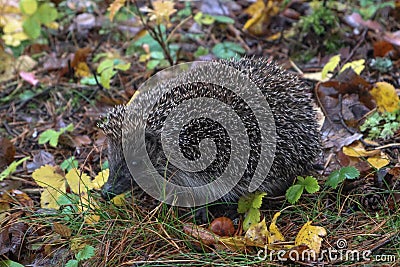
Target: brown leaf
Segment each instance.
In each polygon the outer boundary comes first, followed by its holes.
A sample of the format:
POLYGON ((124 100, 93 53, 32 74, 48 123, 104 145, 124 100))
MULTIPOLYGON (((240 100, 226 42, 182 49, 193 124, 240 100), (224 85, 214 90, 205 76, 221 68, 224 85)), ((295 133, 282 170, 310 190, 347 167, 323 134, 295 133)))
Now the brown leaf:
POLYGON ((187 234, 202 242, 202 243, 206 245, 210 245, 217 244, 219 239, 219 237, 210 231, 204 228, 198 226, 194 224, 189 223, 183 226, 183 231, 187 234))
POLYGON ((13 143, 8 139, 6 138, 0 138, 0 169, 7 166, 13 162, 14 161, 15 151, 15 147, 13 143))
POLYGON ((63 237, 70 237, 72 233, 72 230, 68 227, 65 225, 60 223, 54 222, 53 225, 53 230, 57 233, 59 234, 63 237))
POLYGON ((73 139, 74 143, 76 147, 80 147, 84 145, 88 145, 92 143, 92 141, 88 135, 81 135, 79 136, 75 136, 73 139))
POLYGON ((384 57, 390 52, 394 49, 393 45, 390 43, 386 41, 378 41, 373 44, 374 48, 374 57, 384 57))

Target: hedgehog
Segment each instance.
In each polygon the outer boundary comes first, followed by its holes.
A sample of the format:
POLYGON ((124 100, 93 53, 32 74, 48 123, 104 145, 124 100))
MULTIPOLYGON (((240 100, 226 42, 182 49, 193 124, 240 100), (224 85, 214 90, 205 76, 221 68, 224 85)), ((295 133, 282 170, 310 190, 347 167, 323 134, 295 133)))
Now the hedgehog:
MULTIPOLYGON (((225 201, 237 201, 239 197, 250 193, 249 185, 258 167, 265 167, 266 171, 261 183, 257 186, 257 191, 266 192, 268 196, 281 196, 293 182, 296 177, 308 174, 313 168, 313 164, 321 150, 319 133, 309 88, 296 76, 286 71, 275 62, 261 58, 250 58, 246 57, 241 59, 217 60, 205 69, 200 70, 195 67, 187 72, 185 77, 198 77, 195 75, 212 75, 225 78, 235 72, 250 80, 261 92, 260 96, 268 103, 273 123, 264 127, 274 133, 273 154, 262 154, 260 127, 263 122, 253 114, 252 107, 258 104, 245 102, 237 92, 223 85, 201 80, 189 83, 181 77, 151 85, 156 89, 139 94, 136 102, 114 107, 99 124, 106 136, 108 147, 109 177, 102 189, 102 197, 107 200, 137 186, 133 171, 128 165, 124 149, 130 151, 128 162, 139 162, 142 156, 135 158, 137 148, 143 146, 156 172, 172 183, 180 186, 193 187, 206 185, 221 175, 228 166, 231 154, 235 149, 224 125, 205 116, 190 120, 181 126, 176 142, 182 155, 189 161, 194 161, 202 157, 202 140, 207 139, 214 143, 210 153, 215 156, 204 169, 191 171, 171 163, 167 153, 163 149, 163 135, 168 137, 164 125, 167 121, 169 114, 185 101, 198 98, 214 99, 231 107, 245 128, 246 137, 244 141, 249 143, 248 157, 237 163, 238 167, 239 179, 227 189, 217 184, 207 188, 209 192, 218 199, 225 201), (174 88, 161 96, 156 96, 154 92, 158 92, 167 86, 174 88), (124 144, 124 135, 129 137, 129 144, 124 144), (144 135, 144 144, 137 141, 144 135), (235 71, 226 71, 223 67, 230 68, 235 71), (261 166, 260 161, 269 166, 261 166), (149 102, 156 103, 149 106, 149 102)), ((242 92, 246 92, 248 84, 232 84, 242 92)), ((179 110, 177 114, 183 116, 191 112, 179 110)), ((230 123, 234 129, 237 123, 230 123)), ((234 83, 240 83, 234 79, 234 83)))

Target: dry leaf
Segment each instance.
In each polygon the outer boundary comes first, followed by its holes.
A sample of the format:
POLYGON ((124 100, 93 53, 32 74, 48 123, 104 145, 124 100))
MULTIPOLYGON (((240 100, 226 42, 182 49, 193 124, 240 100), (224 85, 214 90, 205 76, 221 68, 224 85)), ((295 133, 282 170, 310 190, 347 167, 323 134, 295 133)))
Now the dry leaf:
POLYGON ((373 156, 379 154, 380 154, 380 150, 373 150, 369 151, 365 150, 365 149, 363 145, 360 141, 357 141, 355 142, 349 146, 344 146, 342 149, 344 154, 351 157, 364 157, 373 156))
POLYGON ((73 192, 79 195, 83 192, 87 192, 88 190, 93 189, 93 185, 91 179, 88 175, 83 172, 78 171, 75 167, 67 173, 65 177, 72 191, 73 192))
POLYGON ((115 1, 111 3, 107 10, 110 12, 109 17, 110 21, 113 21, 115 15, 124 5, 126 1, 124 0, 113 0, 115 1))
POLYGON ((295 240, 295 246, 305 245, 309 248, 319 254, 323 235, 324 237, 327 233, 325 229, 325 228, 318 226, 313 226, 311 225, 312 221, 309 221, 301 228, 295 240))
POLYGON ((269 231, 268 240, 268 244, 272 244, 272 243, 285 241, 285 239, 276 225, 276 222, 278 218, 281 214, 281 212, 276 212, 270 224, 269 231))
POLYGON ((394 87, 390 84, 386 82, 377 82, 373 88, 369 91, 375 100, 376 101, 378 110, 381 112, 387 111, 388 112, 393 112, 399 109, 399 102, 400 104, 399 98, 394 87))
POLYGON ((101 188, 105 183, 108 179, 109 175, 109 169, 106 169, 102 171, 98 173, 98 174, 94 179, 92 182, 92 188, 95 189, 101 189, 101 188))
POLYGON ((380 153, 382 154, 371 157, 370 156, 367 160, 374 168, 379 169, 386 166, 390 163, 390 161, 387 155, 382 152, 380 153))
POLYGON ((59 234, 63 237, 70 237, 72 233, 72 230, 67 226, 63 224, 56 222, 54 222, 53 225, 53 230, 57 233, 59 234))
POLYGON ((268 240, 269 234, 265 221, 265 217, 262 221, 256 224, 252 224, 245 234, 246 242, 248 246, 255 246, 264 248, 268 243, 268 240))

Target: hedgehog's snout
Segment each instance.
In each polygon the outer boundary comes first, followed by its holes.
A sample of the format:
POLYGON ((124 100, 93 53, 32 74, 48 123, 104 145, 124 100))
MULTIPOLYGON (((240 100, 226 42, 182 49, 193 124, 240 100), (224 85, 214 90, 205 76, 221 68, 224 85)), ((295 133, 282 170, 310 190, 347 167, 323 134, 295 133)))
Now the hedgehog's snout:
POLYGON ((105 183, 101 190, 101 196, 104 200, 108 201, 112 199, 112 198, 116 196, 116 195, 117 194, 113 193, 112 186, 110 184, 106 183, 106 185, 105 183))

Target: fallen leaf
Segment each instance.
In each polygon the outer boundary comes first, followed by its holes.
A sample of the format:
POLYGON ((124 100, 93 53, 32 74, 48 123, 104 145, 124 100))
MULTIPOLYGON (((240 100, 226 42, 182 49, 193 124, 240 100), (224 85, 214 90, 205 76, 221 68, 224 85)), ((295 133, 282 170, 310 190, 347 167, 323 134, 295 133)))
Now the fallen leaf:
POLYGON ((370 90, 370 93, 376 101, 378 110, 381 112, 387 111, 388 112, 393 112, 399 109, 399 102, 400 104, 399 98, 394 87, 390 84, 386 82, 377 82, 374 87, 370 90))
POLYGON ((88 190, 93 189, 93 185, 90 176, 89 176, 83 172, 81 172, 75 168, 73 168, 66 174, 65 179, 67 180, 68 184, 73 192, 79 195, 83 192, 87 192, 88 190))
POLYGON ((295 246, 305 245, 309 248, 314 251, 318 254, 320 250, 322 239, 323 236, 326 236, 327 232, 326 232, 325 228, 318 226, 313 226, 311 225, 312 221, 309 221, 301 228, 295 240, 295 246))
POLYGON ((53 230, 57 233, 61 235, 63 237, 70 237, 72 234, 72 230, 67 226, 63 224, 57 222, 53 222, 53 230))
POLYGON ((332 72, 338 65, 340 61, 340 55, 337 55, 330 58, 330 59, 325 65, 322 70, 321 75, 322 79, 325 79, 327 76, 328 72, 332 72))
POLYGON ((276 212, 271 222, 269 227, 268 244, 272 244, 272 243, 285 241, 285 239, 276 225, 276 222, 278 218, 281 214, 281 212, 276 212))
POLYGON ((364 148, 363 144, 359 141, 357 141, 352 144, 348 146, 344 146, 342 149, 344 154, 348 156, 355 157, 366 157, 373 156, 379 154, 380 154, 380 150, 372 150, 368 151, 364 148))
POLYGON ((109 17, 110 21, 113 21, 115 15, 125 4, 126 0, 114 0, 106 10, 110 12, 109 17))
POLYGON ((367 160, 374 168, 379 169, 380 169, 388 165, 389 165, 390 161, 387 155, 382 152, 380 153, 382 154, 371 157, 370 156, 367 160))
POLYGON ((256 224, 252 224, 248 230, 246 231, 245 236, 247 245, 251 246, 255 246, 264 248, 268 243, 269 232, 266 225, 265 218, 262 221, 256 224))

